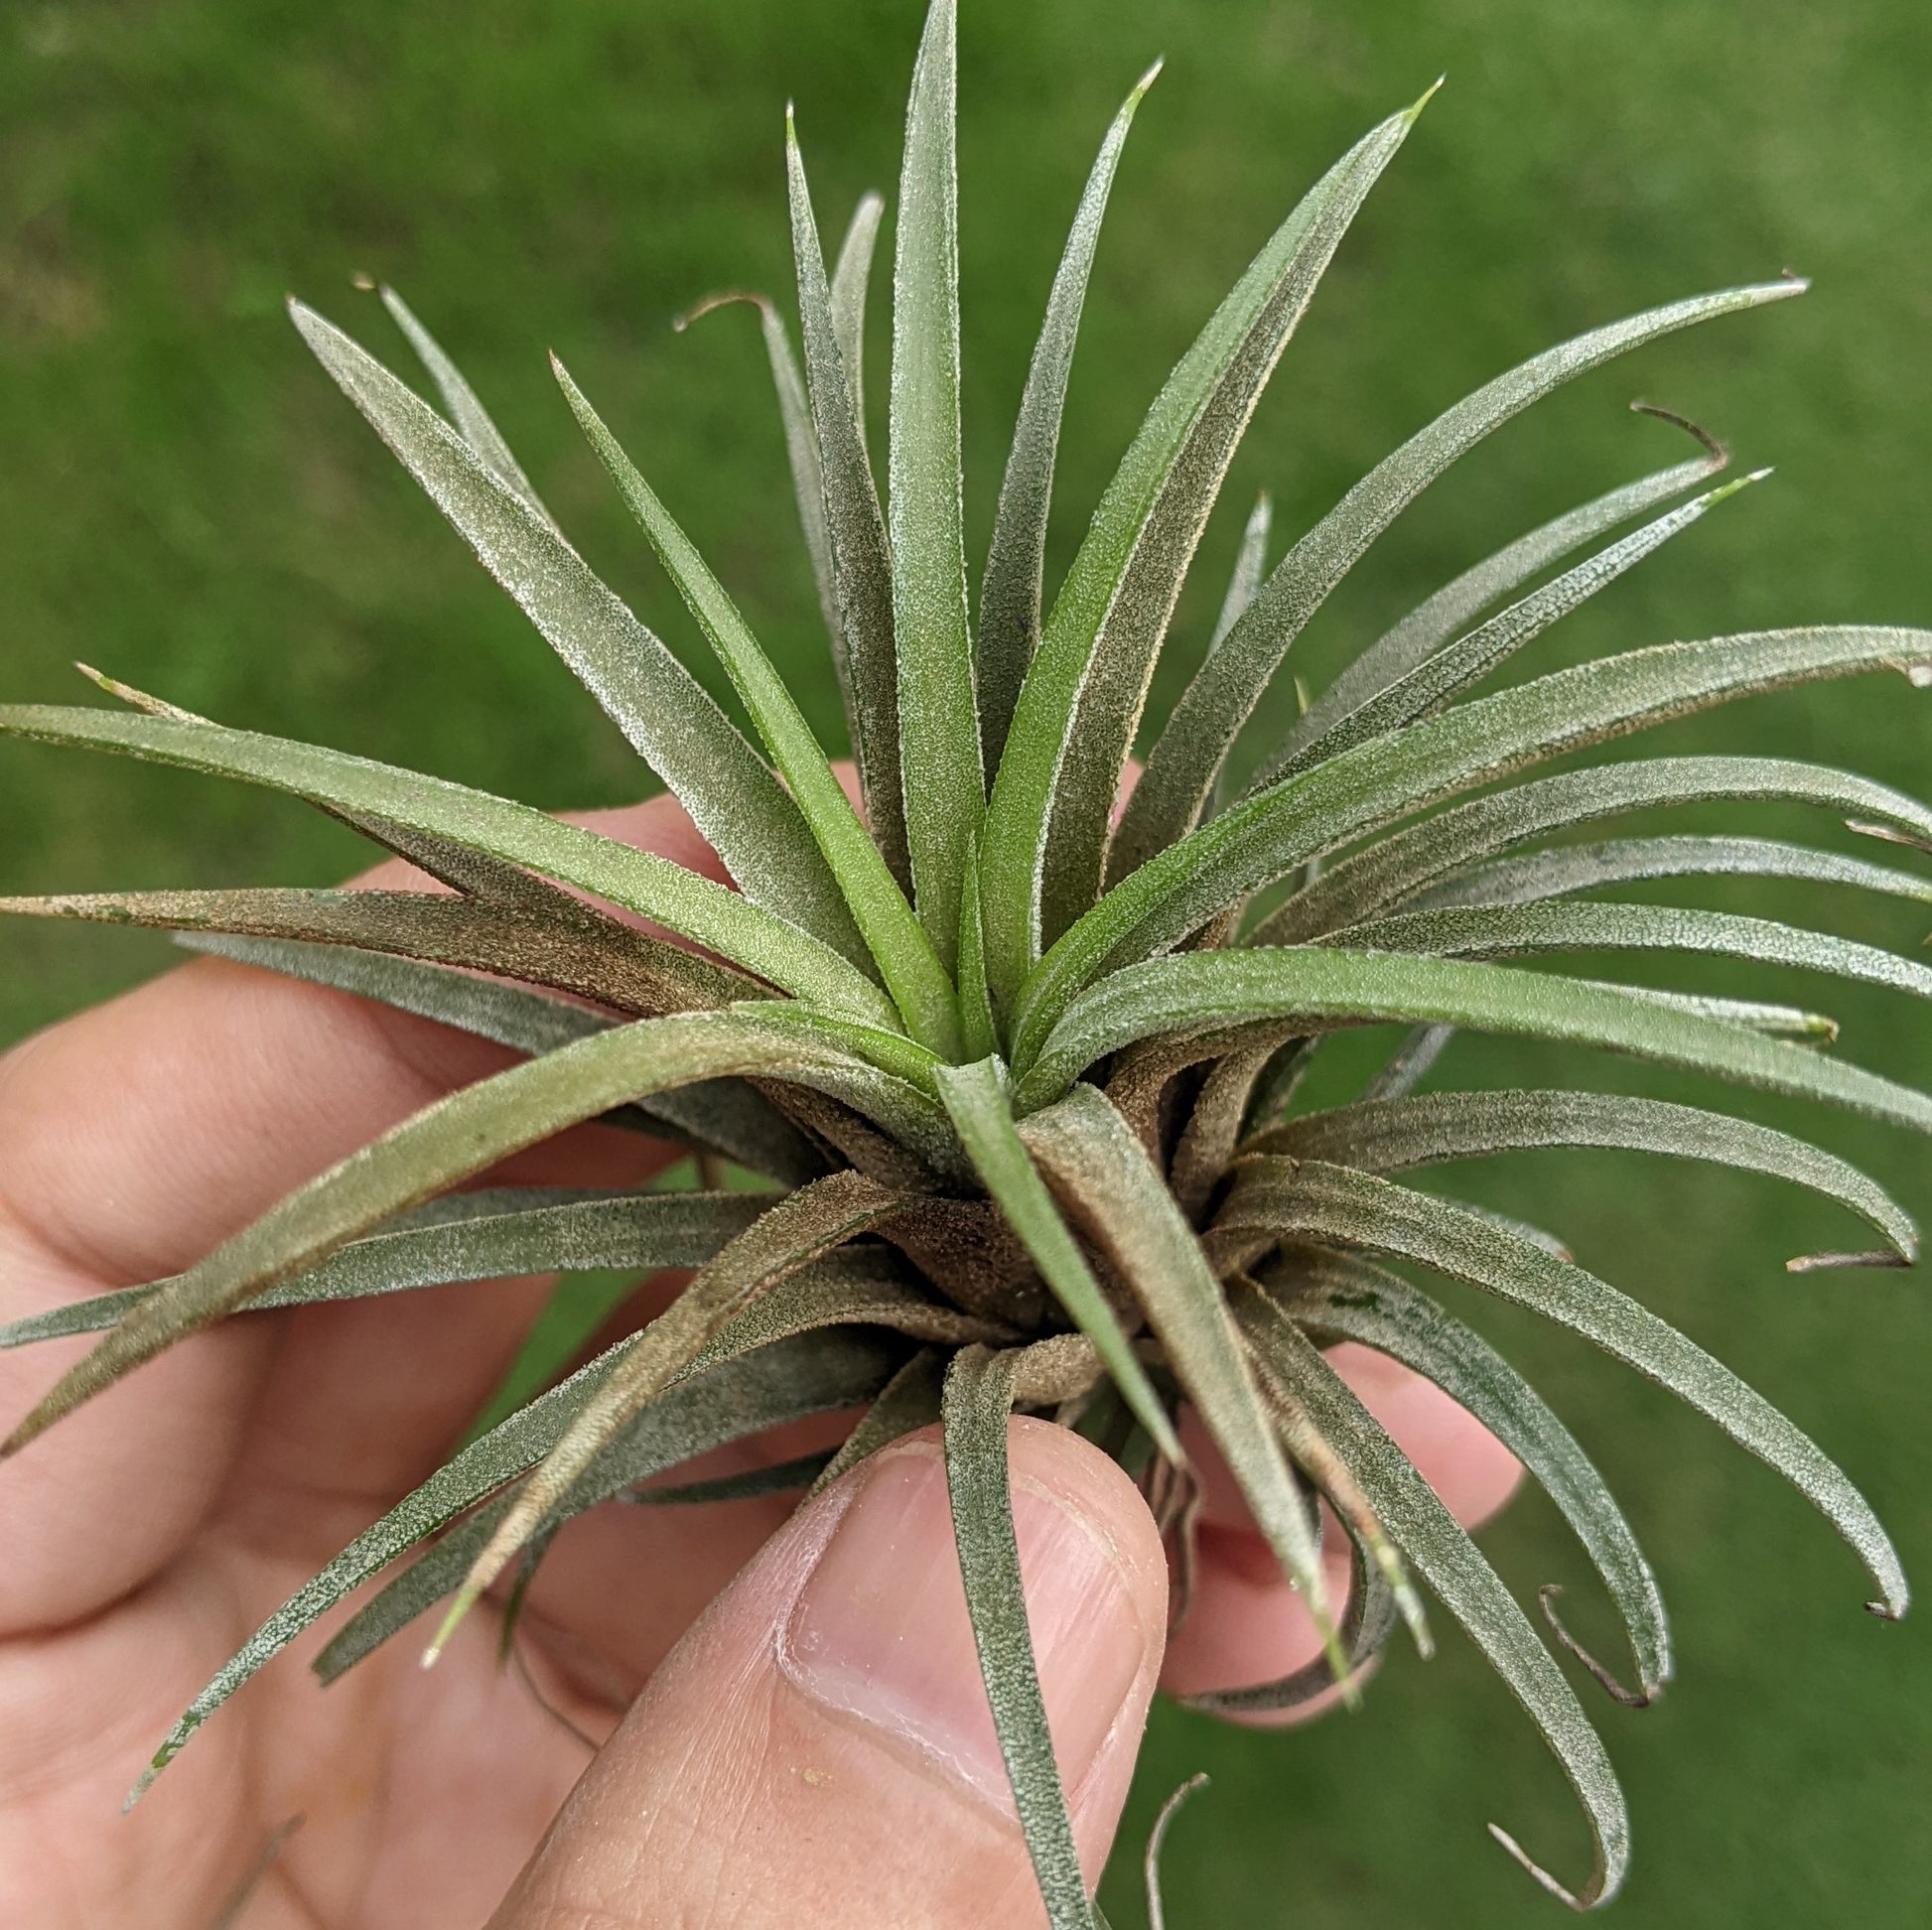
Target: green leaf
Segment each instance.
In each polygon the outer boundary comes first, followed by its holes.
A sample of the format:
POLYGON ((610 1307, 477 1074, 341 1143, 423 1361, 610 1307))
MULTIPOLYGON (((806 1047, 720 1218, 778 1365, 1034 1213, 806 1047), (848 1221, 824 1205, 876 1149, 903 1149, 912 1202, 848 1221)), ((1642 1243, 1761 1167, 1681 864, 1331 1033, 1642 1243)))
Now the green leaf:
POLYGON ((1685 1400, 1792 1483, 1824 1515, 1863 1563, 1882 1596, 1872 1610, 1891 1619, 1903 1614, 1910 1595, 1896 1554, 1865 1499, 1812 1442, 1758 1394, 1668 1323, 1578 1265, 1562 1262, 1468 1210, 1381 1177, 1309 1160, 1286 1182, 1261 1173, 1231 1195, 1216 1226, 1265 1223, 1288 1238, 1342 1245, 1421 1264, 1533 1310, 1574 1330, 1685 1400))
POLYGON ((738 730, 664 645, 434 412, 347 337, 300 303, 290 304, 295 324, 322 363, 650 764, 685 806, 749 898, 856 960, 865 955, 843 898, 794 802, 738 730))
MULTIPOLYGON (((381 1232, 349 1242, 309 1271, 288 1279, 246 1304, 246 1312, 354 1299, 450 1284, 554 1272, 694 1266, 709 1260, 770 1204, 768 1196, 744 1193, 584 1194, 525 1187, 460 1194, 411 1213, 381 1232)), ((167 1280, 72 1302, 0 1327, 0 1349, 110 1327, 137 1306, 172 1284, 167 1280)))
MULTIPOLYGON (((847 1247, 771 1291, 724 1330, 696 1364, 647 1407, 597 1458, 546 1518, 531 1546, 540 1546, 565 1522, 672 1464, 653 1450, 660 1410, 677 1406, 684 1386, 721 1359, 795 1354, 799 1335, 815 1335, 826 1357, 835 1362, 862 1342, 872 1347, 870 1371, 855 1383, 848 1373, 828 1383, 816 1356, 807 1356, 797 1390, 779 1390, 778 1400, 802 1397, 814 1403, 802 1412, 817 1412, 884 1397, 891 1357, 852 1328, 875 1323, 954 1346, 988 1339, 988 1326, 925 1301, 897 1280, 888 1256, 875 1249, 847 1247), (838 1398, 822 1399, 827 1387, 836 1389, 838 1398)), ((345 1624, 316 1663, 326 1680, 341 1674, 459 1586, 471 1564, 513 1503, 514 1489, 475 1515, 391 1581, 345 1624)), ((736 1440, 796 1418, 762 1394, 760 1383, 743 1403, 736 1440)))
POLYGON ((1025 1120, 1019 1138, 1061 1205, 1127 1284, 1162 1346, 1169 1364, 1211 1435, 1286 1576, 1299 1590, 1320 1635, 1336 1681, 1348 1676, 1320 1565, 1319 1544, 1244 1358, 1240 1340, 1200 1244, 1133 1128, 1096 1087, 1077 1084, 1066 1098, 1025 1120))
POLYGON ((878 193, 867 193, 858 204, 840 247, 829 287, 829 310, 833 334, 850 384, 855 418, 863 425, 865 419, 863 374, 866 314, 871 273, 885 203, 878 193))
MULTIPOLYGON (((626 1343, 620 1343, 563 1384, 534 1400, 454 1457, 362 1534, 269 1616, 195 1699, 153 1757, 127 1802, 135 1803, 211 1715, 270 1660, 396 1558, 539 1460, 589 1387, 595 1386, 626 1343)), ((625 1474, 629 1483, 769 1425, 763 1417, 775 1408, 788 1408, 787 1418, 864 1399, 890 1371, 889 1349, 875 1336, 841 1331, 803 1335, 788 1345, 740 1357, 725 1353, 679 1383, 642 1415, 626 1442, 625 1474)))
POLYGON ((475 1559, 423 1662, 428 1667, 465 1615, 621 1430, 757 1299, 883 1221, 905 1204, 903 1197, 853 1171, 826 1175, 783 1197, 745 1227, 637 1336, 637 1343, 585 1400, 568 1427, 524 1484, 475 1559))
POLYGON ((630 1490, 622 1498, 634 1504, 650 1506, 698 1506, 809 1489, 831 1459, 829 1452, 821 1451, 713 1478, 665 1486, 644 1487, 630 1490))
POLYGON ((1291 1017, 1312 1033, 1338 1022, 1449 1023, 1482 1032, 1592 1045, 1797 1097, 1816 1099, 1919 1131, 1932 1131, 1932 1099, 1870 1072, 1631 992, 1498 965, 1312 948, 1185 953, 1116 972, 1077 1000, 1013 1093, 1021 1115, 1053 1101, 1090 1063, 1128 1043, 1171 1030, 1200 1030, 1291 1017))
POLYGON ((1045 542, 1062 410, 1090 272, 1117 165, 1138 105, 1160 70, 1159 61, 1144 73, 1113 120, 1088 178, 1056 272, 1023 395, 1000 493, 981 594, 976 679, 985 768, 997 772, 1019 692, 1039 640, 1045 542))
POLYGON ((1272 524, 1272 500, 1268 490, 1261 491, 1245 525, 1234 568, 1207 646, 1209 651, 1216 649, 1256 596, 1266 572, 1266 551, 1272 524))
POLYGON ((971 861, 986 797, 975 693, 963 542, 959 399, 959 333, 955 139, 955 0, 932 0, 912 80, 897 218, 888 490, 902 769, 917 776, 918 805, 907 813, 907 832, 919 918, 949 971, 954 961, 964 870, 971 861))
POLYGON ((495 479, 558 536, 563 534, 527 478, 479 397, 445 350, 392 288, 385 285, 378 290, 382 303, 405 336, 436 387, 450 421, 495 479))
POLYGON ((557 907, 536 910, 501 901, 413 891, 236 890, 97 894, 0 899, 0 914, 58 917, 186 932, 221 933, 356 948, 520 980, 644 1015, 717 1007, 763 993, 757 982, 628 927, 557 893, 557 907))
POLYGON ((1838 885, 1932 903, 1932 879, 1828 851, 1747 837, 1656 836, 1566 846, 1468 868, 1411 900, 1412 908, 1433 910, 1532 902, 1612 884, 1669 877, 1718 875, 1790 878, 1838 885))
POLYGON ((983 916, 977 862, 969 865, 963 881, 957 971, 962 1061, 969 1062, 996 1054, 1002 1042, 986 977, 983 916))
POLYGON ((1378 125, 1321 179, 1277 230, 1171 374, 1110 483, 1052 608, 1021 693, 990 805, 982 859, 991 982, 997 1007, 1009 1009, 1039 949, 1077 907, 1083 876, 1089 903, 1099 882, 1101 846, 1158 648, 1206 514, 1257 398, 1356 209, 1411 126, 1420 104, 1378 125), (1054 930, 1042 929, 1042 906, 1050 840, 1069 838, 1054 930))
POLYGON ((1236 1310, 1263 1356, 1308 1407, 1324 1435, 1345 1458, 1405 1554, 1483 1653, 1535 1723, 1579 1797, 1594 1839, 1597 1856, 1589 1879, 1573 1894, 1531 1861, 1509 1837, 1492 1825, 1492 1833, 1545 1887, 1576 1909, 1592 1907, 1617 1893, 1628 1863, 1627 1811, 1606 1754, 1568 1683, 1483 1556, 1403 1453, 1316 1350, 1263 1294, 1249 1289, 1240 1298, 1236 1310))
POLYGON ((957 1047, 957 1020, 952 983, 789 692, 725 590, 554 356, 553 369, 577 417, 725 668, 791 791, 908 1027, 929 1047, 945 1055, 957 1047))
POLYGON ((1464 705, 1383 740, 1368 743, 1240 802, 1125 878, 1057 943, 1031 976, 1014 1021, 1016 1064, 1025 1062, 1069 996, 1102 966, 1126 964, 1177 943, 1222 910, 1318 856, 1449 796, 1578 749, 1743 696, 1881 667, 1901 670, 1932 655, 1932 633, 1910 629, 1839 627, 1755 633, 1654 647, 1577 666, 1464 705))
POLYGON ((442 780, 323 749, 222 728, 79 709, 0 706, 0 732, 36 741, 81 746, 232 777, 420 829, 570 883, 675 930, 789 992, 892 1030, 898 1022, 887 997, 840 954, 742 896, 677 865, 517 803, 442 780))
POLYGON ((1635 1662, 1638 1706, 1656 1696, 1672 1676, 1671 1642, 1665 1610, 1653 1574, 1600 1474, 1539 1395, 1481 1337, 1407 1283, 1352 1256, 1296 1257, 1264 1285, 1296 1324, 1320 1344, 1351 1340, 1388 1355, 1443 1389, 1502 1442, 1555 1502, 1589 1556, 1623 1618, 1635 1662))
MULTIPOLYGON (((463 1030, 533 1056, 609 1029, 615 1022, 580 1006, 446 968, 334 946, 194 934, 177 940, 187 948, 322 985, 463 1030)), ((672 1138, 788 1184, 799 1184, 825 1171, 826 1158, 767 1096, 740 1078, 697 1082, 611 1110, 600 1122, 672 1138)))
POLYGON ((1293 755, 1277 758, 1274 773, 1279 780, 1324 761, 1349 749, 1434 714, 1490 673, 1531 640, 1697 521, 1710 509, 1770 473, 1759 471, 1715 488, 1670 511, 1577 565, 1424 660, 1396 682, 1341 717, 1293 755))
POLYGON ((1092 1343, 1135 1416, 1164 1453, 1176 1462, 1185 1460, 1173 1427, 1116 1315, 1014 1125, 1003 1069, 998 1060, 989 1058, 961 1068, 943 1067, 937 1075, 941 1098, 979 1176, 1032 1257, 1065 1313, 1092 1343))
POLYGON ((1932 970, 1879 948, 1755 917, 1694 908, 1616 903, 1551 901, 1402 913, 1344 929, 1334 941, 1359 949, 1435 956, 1491 957, 1580 949, 1658 949, 1705 952, 1814 970, 1922 997, 1932 997, 1932 970))
POLYGON ((1250 934, 1258 944, 1293 943, 1361 921, 1533 837, 1628 811, 1714 799, 1772 799, 1861 813, 1893 829, 1932 837, 1932 811, 1908 796, 1863 777, 1794 760, 1727 757, 1691 757, 1622 761, 1563 772, 1472 800, 1402 830, 1329 867, 1250 934))
POLYGON ((781 316, 769 298, 751 291, 731 291, 711 296, 675 318, 672 327, 680 333, 704 315, 727 305, 748 304, 757 311, 778 405, 800 526, 829 638, 836 653, 840 650, 839 617, 816 432, 803 377, 781 316))
POLYGON ((346 1241, 523 1148, 622 1103, 683 1082, 749 1072, 813 1085, 850 1098, 890 1090, 888 1075, 871 1071, 854 1087, 852 1060, 794 1034, 774 1032, 747 1013, 715 1013, 645 1021, 589 1037, 456 1092, 422 1111, 302 1187, 136 1309, 60 1381, 0 1447, 0 1453, 14 1452, 64 1415, 157 1353, 293 1275, 315 1266, 346 1241))
POLYGON ((1707 456, 1641 478, 1541 525, 1444 587, 1350 662, 1312 705, 1300 729, 1311 739, 1409 673, 1500 598, 1582 546, 1725 469, 1728 454, 1689 423, 1639 403, 1632 407, 1674 421, 1707 443, 1707 456))
POLYGON ((786 117, 787 178, 806 380, 816 436, 838 621, 834 636, 834 656, 872 833, 901 890, 912 889, 900 766, 894 581, 887 533, 865 440, 858 371, 841 350, 852 310, 837 311, 830 289, 790 109, 786 117))
POLYGON ((997 1352, 975 1346, 955 1355, 945 1377, 942 1414, 946 1472, 962 1580, 987 1696, 1019 1818, 1051 1930, 1090 1930, 1092 1916, 1043 1706, 1032 1641, 1013 1516, 1008 1457, 1008 1420, 1013 1404, 1020 1349, 997 1352))
MULTIPOLYGON (((1806 284, 1793 279, 1690 299, 1619 321, 1545 351, 1488 383, 1444 413, 1371 471, 1283 559, 1233 631, 1203 664, 1177 702, 1148 761, 1129 819, 1123 821, 1114 876, 1120 877, 1185 833, 1197 819, 1223 763, 1292 642, 1360 556, 1414 498, 1483 437, 1556 387, 1645 343, 1688 326, 1800 293, 1806 284)), ((1311 743, 1333 719, 1311 712, 1289 734, 1277 762, 1311 743)))
POLYGON ((1440 1163, 1539 1147, 1618 1149, 1710 1162, 1786 1180, 1828 1197, 1863 1218, 1908 1263, 1917 1257, 1920 1237, 1912 1219, 1881 1187, 1848 1163, 1789 1134, 1700 1108, 1625 1095, 1557 1090, 1491 1090, 1384 1098, 1306 1115, 1248 1141, 1244 1152, 1328 1161, 1377 1174, 1440 1163))

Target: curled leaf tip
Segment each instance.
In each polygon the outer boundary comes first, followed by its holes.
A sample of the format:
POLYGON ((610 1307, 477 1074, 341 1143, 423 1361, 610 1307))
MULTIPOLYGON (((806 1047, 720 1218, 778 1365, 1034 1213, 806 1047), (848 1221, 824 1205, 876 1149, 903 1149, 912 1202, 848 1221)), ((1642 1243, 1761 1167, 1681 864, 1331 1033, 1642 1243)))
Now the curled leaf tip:
POLYGON ((1785 1262, 1786 1272, 1797 1275, 1833 1270, 1867 1268, 1909 1269, 1915 1262, 1916 1249, 1909 1253, 1888 1249, 1849 1252, 1825 1252, 1796 1256, 1785 1262))
POLYGON ((1582 1913, 1608 1899, 1610 1892, 1605 1891, 1580 1896, 1570 1890, 1532 1859, 1508 1832, 1493 1823, 1487 1826, 1492 1837, 1541 1886, 1570 1909, 1582 1913))
POLYGON ((1932 662, 1919 662, 1907 666, 1906 673, 1908 679, 1915 688, 1923 688, 1932 687, 1932 662))
POLYGON ((1139 78, 1134 89, 1134 96, 1136 100, 1144 96, 1161 72, 1165 63, 1165 55, 1156 58, 1139 78))
POLYGON ((1895 1623, 1903 1619, 1908 1604, 1903 1601, 1894 1604, 1881 1600, 1868 1600, 1863 1604, 1866 1612, 1882 1622, 1895 1623))
POLYGON ((1612 1671, 1582 1645, 1558 1615, 1553 1601, 1565 1591, 1561 1584, 1547 1584, 1538 1590, 1538 1597, 1544 1616, 1560 1645, 1575 1658, 1610 1697, 1625 1709, 1644 1710, 1662 1693, 1664 1682, 1640 1679, 1638 1689, 1627 1689, 1612 1671))

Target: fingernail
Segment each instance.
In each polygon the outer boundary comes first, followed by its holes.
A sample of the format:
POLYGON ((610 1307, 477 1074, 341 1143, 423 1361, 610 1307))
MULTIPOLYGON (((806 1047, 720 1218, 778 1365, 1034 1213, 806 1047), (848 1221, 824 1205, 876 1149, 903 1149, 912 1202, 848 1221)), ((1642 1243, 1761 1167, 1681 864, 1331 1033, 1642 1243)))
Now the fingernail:
MULTIPOLYGON (((781 1665, 794 1686, 815 1700, 917 1747, 992 1803, 1011 1811, 1011 1796, 979 1667, 954 1545, 943 1461, 936 1448, 920 1444, 879 1456, 830 1537, 793 1609, 780 1646, 781 1665)), ((1074 1788, 1098 1758, 1148 1657, 1151 1637, 1141 1621, 1136 1594, 1105 1531, 1063 1498, 1020 1477, 1013 1484, 1013 1509, 1037 1670, 1063 1782, 1074 1788)))

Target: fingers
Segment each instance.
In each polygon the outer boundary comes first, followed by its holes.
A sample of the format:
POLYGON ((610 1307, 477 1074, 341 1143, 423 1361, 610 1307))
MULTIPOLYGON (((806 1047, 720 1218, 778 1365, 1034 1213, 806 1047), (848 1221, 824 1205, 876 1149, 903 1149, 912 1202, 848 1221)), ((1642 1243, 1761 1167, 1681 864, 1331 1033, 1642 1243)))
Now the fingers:
MULTIPOLYGON (((215 960, 202 960, 43 1034, 0 1059, 0 1319, 183 1270, 298 1185, 446 1092, 507 1065, 513 1056, 483 1040, 322 989, 215 960)), ((151 1573, 181 1545, 216 1496, 253 1417, 261 1421, 257 1494, 283 1474, 327 1490, 332 1466, 349 1497, 405 1486, 441 1454, 511 1355, 543 1290, 514 1282, 302 1315, 249 1317, 172 1351, 39 1441, 0 1477, 0 1632, 48 1625, 99 1607, 151 1573), (99 1530, 78 1542, 63 1526, 78 1519, 99 1530)), ((591 1127, 523 1157, 504 1176, 585 1184, 631 1182, 667 1156, 636 1137, 591 1127)), ((661 798, 628 812, 600 814, 598 827, 695 862, 705 849, 677 806, 661 798)), ((85 1343, 59 1343, 0 1354, 0 1412, 22 1413, 85 1343)), ((314 1524, 325 1540, 340 1522, 314 1524)))
MULTIPOLYGON (((1253 1527, 1231 1477, 1191 1413, 1183 1418, 1183 1441, 1205 1480, 1194 1588, 1187 1614, 1173 1634, 1161 1686, 1182 1696, 1272 1682, 1311 1662, 1320 1652, 1320 1640, 1302 1600, 1285 1585, 1271 1552, 1253 1527)), ((1372 1349, 1347 1342, 1329 1351, 1328 1358, 1465 1528, 1475 1529, 1506 1502, 1521 1479, 1521 1465, 1490 1432, 1432 1383, 1372 1349)), ((1332 1527, 1325 1562, 1330 1600, 1341 1603, 1350 1582, 1348 1557, 1332 1527)), ((1237 1718, 1263 1726, 1304 1720, 1330 1706, 1326 1696, 1291 1712, 1237 1718)))
MULTIPOLYGON (((936 1930, 990 1930, 1043 1922, 985 1700, 956 1563, 940 1448, 928 1433, 885 1451, 792 1520, 744 1571, 676 1648, 575 1792, 493 1922, 498 1930, 679 1925, 695 1930, 832 1930, 858 1921, 936 1930)), ((1044 1702, 1088 1878, 1097 1876, 1119 1817, 1162 1652, 1168 1583, 1156 1529, 1131 1481, 1085 1441, 1044 1423, 1017 1420, 1011 1434, 1015 1519, 1044 1702)))

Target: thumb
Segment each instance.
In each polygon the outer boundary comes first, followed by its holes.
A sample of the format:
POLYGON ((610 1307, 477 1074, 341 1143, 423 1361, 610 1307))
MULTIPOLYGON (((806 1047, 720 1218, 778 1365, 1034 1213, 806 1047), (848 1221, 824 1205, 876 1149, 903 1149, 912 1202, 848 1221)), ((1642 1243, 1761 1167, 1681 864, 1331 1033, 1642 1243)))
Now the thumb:
MULTIPOLYGON (((579 1930, 586 1925, 692 1930, 830 1930, 860 1922, 938 1930, 992 1930, 1044 1923, 982 1686, 953 1541, 941 1446, 930 1432, 886 1448, 797 1514, 709 1608, 672 1653, 572 1795, 494 1920, 496 1930, 579 1930)), ((1054 1425, 1019 1418, 1009 1434, 1014 1517, 1043 1699, 1088 1882, 1096 1879, 1118 1822, 1164 1647, 1168 1579, 1156 1525, 1128 1476, 1087 1442, 1054 1425)))

